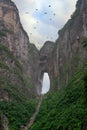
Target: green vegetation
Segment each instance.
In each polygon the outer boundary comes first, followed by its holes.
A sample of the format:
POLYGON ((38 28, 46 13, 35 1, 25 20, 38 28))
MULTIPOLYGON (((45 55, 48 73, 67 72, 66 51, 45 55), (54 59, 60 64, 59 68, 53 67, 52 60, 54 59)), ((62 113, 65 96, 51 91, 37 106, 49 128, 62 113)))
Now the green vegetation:
POLYGON ((36 100, 28 100, 30 101, 26 100, 28 101, 22 102, 20 103, 11 101, 9 102, 4 101, 0 101, 0 109, 7 117, 9 121, 10 126, 10 130, 19 130, 20 126, 22 126, 26 125, 26 124, 29 120, 29 119, 34 112, 35 110, 36 104, 36 100))
MULTIPOLYGON (((67 85, 66 86, 66 87, 59 91, 54 93, 54 91, 52 94, 52 92, 46 95, 45 100, 44 100, 38 116, 35 122, 31 128, 30 130, 49 130, 82 130, 83 123, 85 118, 86 111, 85 111, 87 104, 87 62, 82 69, 77 72, 74 73, 74 74, 67 85)), ((87 46, 87 38, 85 38, 82 43, 83 46, 86 50, 87 46)), ((79 59, 80 58, 77 54, 74 58, 74 61, 79 61, 79 59)), ((67 64, 66 64, 63 69, 64 69, 63 72, 67 72, 68 66, 67 64)), ((75 62, 76 66, 75 66, 77 71, 79 68, 79 62, 76 64, 78 62, 75 62)), ((57 78, 54 78, 54 86, 57 85, 57 78)), ((64 75, 63 76, 64 78, 64 75)))
POLYGON ((84 38, 83 42, 82 43, 83 47, 86 48, 87 46, 87 38, 84 38))
POLYGON ((17 66, 21 71, 21 66, 19 62, 13 54, 10 50, 8 50, 10 49, 5 46, 1 44, 0 45, 0 53, 1 53, 5 52, 4 57, 3 56, 2 61, 5 61, 10 58, 13 62, 14 61, 15 66, 17 66))
MULTIPOLYGON (((30 129, 31 130, 82 130, 83 123, 85 118, 85 113, 86 113, 85 109, 87 105, 87 63, 85 63, 84 67, 80 70, 74 73, 67 85, 62 89, 56 92, 51 92, 46 95, 45 94, 44 100, 40 109, 40 111, 34 123, 30 129)), ((25 90, 21 90, 24 88, 20 85, 24 85, 26 91, 30 89, 32 89, 31 88, 33 84, 30 78, 29 77, 25 77, 22 72, 22 68, 20 64, 16 58, 10 50, 6 47, 2 45, 0 45, 0 55, 1 53, 0 62, 0 67, 2 71, 2 73, 0 76, 0 90, 8 94, 9 101, 7 101, 1 98, 0 103, 0 113, 4 113, 7 117, 9 121, 9 130, 20 130, 20 126, 25 126, 34 112, 37 104, 37 100, 35 99, 29 99, 27 98, 25 90), (18 83, 13 80, 12 78, 16 76, 18 79, 18 83)), ((54 77, 54 87, 58 84, 57 77, 54 77)), ((67 63, 64 69, 64 73, 67 71, 68 67, 67 63)), ((83 46, 86 47, 86 38, 83 43, 83 46)), ((79 58, 75 56, 76 60, 79 58)), ((0 123, 1 125, 1 121, 0 119, 0 123)))
POLYGON ((58 77, 54 77, 53 82, 53 86, 55 84, 56 87, 58 84, 58 77))
MULTIPOLYGON (((33 85, 32 81, 29 77, 25 77, 23 74, 21 64, 19 62, 10 50, 5 46, 0 44, 0 93, 0 116, 2 112, 4 114, 5 114, 9 121, 9 130, 19 130, 21 126, 27 125, 26 124, 29 120, 29 119, 34 112, 37 104, 37 99, 29 99, 28 97, 28 93, 30 98, 30 94, 29 91, 33 85)), ((1 118, 0 120, 0 126, 1 124, 1 118)), ((0 128, 1 130, 1 125, 0 128)))
POLYGON ((3 31, 0 31, 0 37, 5 37, 6 35, 7 34, 3 31))
MULTIPOLYGON (((0 59, 0 68, 3 70, 0 76, 0 81, 2 82, 4 78, 5 81, 3 83, 5 83, 1 86, 7 86, 2 88, 6 88, 5 90, 7 91, 8 88, 12 88, 10 89, 14 88, 15 85, 15 90, 17 91, 16 87, 17 88, 19 88, 18 92, 20 90, 24 91, 23 92, 25 91, 21 89, 23 89, 22 87, 20 88, 20 86, 23 86, 24 86, 26 91, 29 92, 29 90, 33 87, 33 83, 31 78, 29 77, 24 76, 21 65, 17 59, 9 49, 10 48, 8 48, 5 46, 1 44, 0 45, 0 56, 1 54, 0 59), (16 81, 17 80, 14 84, 14 77, 16 81), (12 84, 11 86, 9 85, 8 84, 8 83, 12 84), (20 85, 19 87, 19 83, 20 85), (14 87, 11 87, 12 86, 14 87)), ((33 95, 32 93, 31 95, 33 95)))
POLYGON ((0 68, 7 69, 8 70, 9 69, 8 65, 4 63, 1 61, 0 62, 0 68))
POLYGON ((4 29, 0 30, 0 37, 6 37, 7 33, 13 34, 13 31, 3 28, 4 29))
MULTIPOLYGON (((44 100, 39 113, 34 124, 33 125, 30 129, 31 130, 82 130, 82 126, 84 121, 85 115, 86 101, 86 95, 87 95, 85 86, 85 82, 84 78, 86 77, 87 80, 87 62, 82 69, 74 74, 69 82, 66 86, 66 87, 62 89, 57 92, 52 92, 47 95, 46 94, 45 100, 44 100)), ((86 83, 87 85, 87 81, 86 79, 86 83)))

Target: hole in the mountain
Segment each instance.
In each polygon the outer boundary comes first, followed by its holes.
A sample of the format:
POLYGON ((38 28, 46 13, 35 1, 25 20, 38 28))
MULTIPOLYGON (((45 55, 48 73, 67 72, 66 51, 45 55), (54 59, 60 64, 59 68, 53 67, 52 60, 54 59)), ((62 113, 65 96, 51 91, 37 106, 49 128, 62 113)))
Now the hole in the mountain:
POLYGON ((45 94, 49 91, 50 87, 50 79, 48 73, 45 72, 43 75, 42 88, 41 94, 45 94))

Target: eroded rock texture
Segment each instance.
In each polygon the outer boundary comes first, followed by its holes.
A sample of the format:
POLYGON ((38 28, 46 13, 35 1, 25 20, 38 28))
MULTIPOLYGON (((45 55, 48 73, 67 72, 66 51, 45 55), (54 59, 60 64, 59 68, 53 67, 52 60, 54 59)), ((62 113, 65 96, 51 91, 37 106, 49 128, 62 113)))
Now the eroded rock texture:
MULTIPOLYGON (((2 82, 4 82, 3 79, 8 82, 11 81, 14 85, 15 86, 20 86, 15 88, 19 89, 17 90, 25 93, 26 97, 31 97, 37 95, 36 86, 36 82, 38 75, 38 61, 37 63, 39 56, 38 51, 34 45, 30 44, 29 39, 20 22, 19 14, 17 9, 14 3, 10 0, 0 0, 0 78, 2 82)), ((7 89, 6 86, 4 90, 4 86, 6 85, 1 85, 0 88, 2 88, 0 92, 0 98, 3 99, 10 100, 11 96, 6 89, 7 89)))
MULTIPOLYGON (((36 95, 41 93, 41 85, 43 77, 43 72, 48 72, 51 82, 51 90, 56 90, 60 88, 67 83, 72 75, 76 69, 78 69, 83 65, 86 58, 86 54, 81 44, 83 40, 87 37, 87 8, 86 10, 87 5, 87 1, 85 0, 78 0, 76 7, 76 10, 69 21, 66 24, 59 32, 59 37, 56 41, 55 43, 49 41, 45 43, 39 53, 38 51, 34 45, 30 44, 29 39, 20 22, 18 11, 14 3, 9 0, 1 0, 0 3, 0 43, 9 49, 17 59, 21 65, 22 69, 22 72, 26 79, 29 84, 29 79, 31 82, 30 89, 26 92, 29 97, 29 91, 30 91, 32 96, 32 94, 36 95), (34 86, 33 88, 31 87, 34 86)), ((13 74, 12 79, 10 79, 14 81, 23 87, 20 89, 24 91, 24 86, 21 82, 19 78, 13 74)), ((5 61, 9 65, 14 67, 14 63, 12 59, 6 61, 6 58, 5 61)), ((9 98, 9 96, 7 92, 6 92, 5 96, 7 101, 9 98)), ((6 74, 4 72, 4 78, 6 74)), ((9 76, 9 72, 7 75, 9 76)), ((4 56, 6 55, 5 53, 4 56)), ((1 59, 2 61, 2 56, 1 59)))
MULTIPOLYGON (((61 88, 66 85, 73 73, 77 70, 82 67, 84 63, 87 59, 87 55, 81 43, 82 43, 85 38, 87 38, 87 0, 78 0, 76 7, 76 10, 69 21, 66 24, 59 32, 59 37, 56 41, 55 43, 48 41, 47 41, 39 52, 38 51, 34 45, 30 43, 29 39, 20 22, 18 11, 14 3, 9 0, 0 0, 0 101, 5 101, 7 102, 12 101, 21 102, 22 99, 24 103, 27 98, 36 97, 36 96, 41 94, 41 87, 44 72, 48 72, 51 82, 51 91, 55 91, 61 88)), ((1 127, 4 129, 4 126, 6 127, 5 130, 8 129, 8 122, 4 114, 1 120, 0 118, 0 122, 3 120, 3 122, 1 127), (6 125, 3 125, 5 123, 6 125), (3 118, 5 119, 4 121, 3 118)))
POLYGON ((50 61, 49 63, 51 67, 52 68, 50 73, 53 73, 50 75, 52 78, 51 85, 51 89, 53 90, 57 90, 62 87, 67 83, 74 72, 80 68, 81 68, 87 58, 87 56, 85 50, 83 48, 82 44, 81 44, 83 40, 87 37, 87 1, 85 0, 78 0, 76 7, 76 11, 74 13, 71 17, 71 18, 66 24, 59 32, 59 37, 56 41, 53 51, 51 55, 50 61))
POLYGON ((39 61, 39 72, 38 77, 39 75, 38 79, 39 83, 40 83, 38 87, 39 87, 38 91, 40 91, 37 93, 41 93, 42 83, 44 73, 47 72, 49 75, 51 81, 52 79, 51 80, 52 76, 52 72, 53 72, 52 68, 52 64, 50 64, 50 58, 52 61, 52 52, 54 47, 54 43, 50 41, 46 41, 48 42, 45 42, 44 46, 42 47, 39 53, 39 58, 40 56, 39 61))
POLYGON ((86 37, 87 39, 87 1, 85 0, 78 0, 77 5, 76 3, 76 8, 75 12, 71 15, 71 19, 69 20, 68 21, 62 29, 58 32, 59 36, 55 43, 52 44, 52 42, 46 42, 42 48, 41 47, 40 54, 40 64, 39 71, 40 69, 39 76, 40 82, 42 82, 43 73, 47 71, 50 77, 51 83, 51 90, 53 90, 55 91, 66 85, 70 78, 76 70, 77 70, 83 66, 86 59, 87 59, 87 55, 86 52, 81 43, 83 42, 86 37))
POLYGON ((1 114, 0 118, 1 122, 0 127, 1 130, 8 130, 8 125, 9 123, 7 117, 3 114, 1 114))

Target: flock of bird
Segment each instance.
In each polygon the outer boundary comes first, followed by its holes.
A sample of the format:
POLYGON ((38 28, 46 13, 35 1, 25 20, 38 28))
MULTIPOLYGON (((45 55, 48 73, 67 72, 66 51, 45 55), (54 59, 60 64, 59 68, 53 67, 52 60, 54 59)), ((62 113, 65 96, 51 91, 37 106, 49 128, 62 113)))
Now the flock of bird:
MULTIPOLYGON (((49 13, 45 11, 45 13, 44 11, 42 15, 47 15, 49 13)), ((38 8, 35 9, 36 13, 40 10, 38 8)), ((56 16, 56 13, 52 13, 53 16, 56 16)), ((51 5, 48 5, 48 8, 51 8, 51 5)), ((33 29, 36 29, 38 27, 33 27, 33 29)), ((49 18, 50 21, 52 21, 52 18, 49 18)), ((24 12, 27 14, 29 14, 29 12, 24 12)), ((50 37, 51 40, 53 38, 51 37, 50 37)), ((48 36, 47 39, 49 39, 49 38, 48 36)), ((39 23, 39 21, 36 22, 39 23)), ((32 33, 29 34, 32 35, 32 33)))

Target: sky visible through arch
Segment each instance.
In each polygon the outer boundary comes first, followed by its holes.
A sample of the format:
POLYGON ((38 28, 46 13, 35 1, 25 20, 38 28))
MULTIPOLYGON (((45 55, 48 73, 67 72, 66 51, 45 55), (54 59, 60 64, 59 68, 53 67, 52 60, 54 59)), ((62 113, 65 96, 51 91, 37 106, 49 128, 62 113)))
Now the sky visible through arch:
POLYGON ((50 89, 50 79, 48 73, 44 73, 43 77, 42 88, 42 92, 40 93, 44 94, 47 93, 50 89))
POLYGON ((76 3, 77 0, 11 0, 16 4, 19 11, 20 16, 21 20, 21 22, 24 28, 28 34, 29 36, 30 42, 36 44, 37 47, 42 46, 44 42, 48 40, 55 41, 58 37, 58 30, 60 30, 64 25, 70 17, 73 12, 74 12, 76 3))

